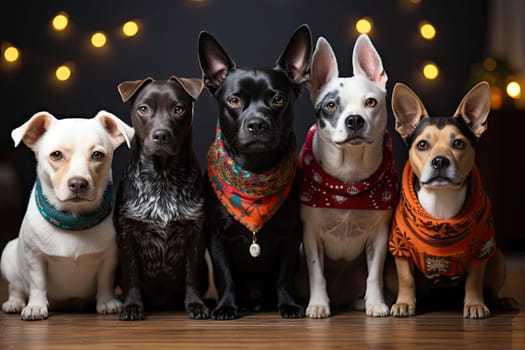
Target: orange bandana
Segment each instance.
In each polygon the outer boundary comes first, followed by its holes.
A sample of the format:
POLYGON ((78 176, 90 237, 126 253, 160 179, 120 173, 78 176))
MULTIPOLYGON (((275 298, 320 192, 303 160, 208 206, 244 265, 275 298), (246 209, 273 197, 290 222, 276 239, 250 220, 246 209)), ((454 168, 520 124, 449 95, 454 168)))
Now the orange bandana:
POLYGON ((474 166, 469 177, 468 197, 462 210, 456 217, 446 220, 437 220, 433 218, 421 207, 414 189, 414 174, 408 161, 403 171, 401 196, 393 220, 389 248, 392 254, 397 257, 410 258, 420 271, 429 278, 440 276, 456 277, 465 273, 469 263, 481 263, 487 260, 494 254, 496 246, 495 242, 490 200, 482 189, 478 169, 474 166))
POLYGON ((294 180, 296 170, 295 149, 295 135, 291 136, 288 154, 273 168, 266 172, 258 174, 244 170, 235 164, 233 160, 225 149, 221 129, 217 125, 216 140, 210 147, 208 153, 208 178, 216 195, 229 214, 253 233, 257 233, 281 206, 289 194, 294 180))

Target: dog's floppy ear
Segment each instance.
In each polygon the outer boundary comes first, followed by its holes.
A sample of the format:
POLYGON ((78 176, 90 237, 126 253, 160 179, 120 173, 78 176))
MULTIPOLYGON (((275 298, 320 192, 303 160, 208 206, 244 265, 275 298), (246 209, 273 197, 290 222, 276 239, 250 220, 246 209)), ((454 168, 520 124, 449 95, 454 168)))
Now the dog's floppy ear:
POLYGON ((209 88, 212 93, 221 85, 228 73, 236 68, 236 66, 234 62, 213 36, 207 32, 203 31, 199 34, 198 43, 198 48, 199 60, 203 75, 204 84, 209 88))
POLYGON ((131 98, 139 91, 141 87, 150 82, 154 80, 150 77, 148 77, 142 80, 128 81, 127 81, 120 83, 117 87, 123 102, 126 102, 131 98))
POLYGON ((111 113, 103 110, 100 110, 95 117, 95 119, 99 120, 103 127, 109 134, 111 137, 112 145, 115 149, 125 141, 129 149, 130 148, 132 139, 134 135, 134 129, 125 123, 117 117, 111 113))
POLYGON ((309 80, 309 68, 312 52, 312 43, 311 32, 308 25, 304 24, 297 29, 288 43, 285 49, 277 61, 275 68, 285 71, 295 83, 300 84, 309 80))
POLYGON ((196 101, 202 90, 204 86, 202 79, 190 78, 183 78, 175 76, 172 76, 168 79, 175 81, 196 101))
POLYGON ((316 104, 316 99, 320 89, 329 81, 339 76, 337 61, 335 55, 330 45, 326 39, 321 36, 317 41, 316 47, 312 59, 310 77, 310 91, 312 102, 316 104))
POLYGON ((38 141, 45 133, 49 128, 52 122, 56 121, 56 118, 49 113, 44 111, 34 114, 29 120, 19 127, 12 131, 11 136, 14 141, 15 147, 19 145, 22 140, 30 149, 35 150, 34 146, 38 141))
POLYGON ((383 67, 382 61, 379 55, 368 36, 365 34, 361 34, 356 41, 353 52, 353 59, 352 59, 354 75, 364 76, 374 82, 382 88, 385 88, 388 77, 383 67))
POLYGON ((487 128, 487 120, 490 109, 490 88, 487 82, 483 81, 476 85, 465 95, 454 114, 454 117, 462 119, 471 130, 478 139, 487 128))
POLYGON ((416 128, 419 122, 423 118, 428 117, 428 114, 423 104, 414 91, 413 91, 407 86, 401 83, 396 83, 392 93, 392 107, 396 122, 395 123, 395 128, 402 138, 405 139, 411 135, 416 128))

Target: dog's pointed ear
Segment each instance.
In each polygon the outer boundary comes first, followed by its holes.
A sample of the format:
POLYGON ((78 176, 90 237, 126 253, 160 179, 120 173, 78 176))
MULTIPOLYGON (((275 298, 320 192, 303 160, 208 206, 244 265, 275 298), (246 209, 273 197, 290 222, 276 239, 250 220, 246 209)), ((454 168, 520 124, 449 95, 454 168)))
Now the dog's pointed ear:
POLYGON ((183 78, 175 76, 172 76, 168 79, 175 81, 196 101, 202 90, 204 86, 202 79, 190 78, 183 78))
POLYGON ((320 37, 317 41, 316 47, 312 59, 310 77, 310 93, 312 101, 315 105, 316 99, 320 89, 329 81, 338 77, 339 74, 337 61, 334 53, 328 41, 324 37, 320 37))
POLYGON ((123 102, 126 102, 131 98, 146 84, 154 80, 150 77, 148 77, 142 80, 128 81, 127 81, 120 83, 117 87, 123 102))
POLYGON ((465 95, 454 114, 454 117, 463 119, 465 123, 471 130, 476 137, 479 138, 487 128, 487 119, 491 108, 490 101, 490 88, 487 82, 483 81, 476 85, 465 95))
POLYGON ((353 52, 353 57, 352 59, 354 75, 363 76, 374 82, 379 86, 384 89, 388 78, 383 66, 381 58, 369 38, 366 34, 361 34, 356 41, 353 52))
POLYGON ((99 120, 103 127, 107 131, 111 138, 112 147, 116 148, 125 142, 130 149, 132 139, 134 135, 134 129, 126 124, 120 119, 111 113, 103 110, 100 110, 95 117, 95 119, 99 120))
POLYGON ((43 111, 34 114, 29 120, 19 127, 11 131, 11 136, 14 142, 16 148, 22 140, 29 148, 35 150, 35 145, 45 133, 53 122, 56 121, 56 118, 48 112, 43 111))
POLYGON ((392 93, 392 107, 395 118, 395 129, 405 141, 413 132, 422 118, 428 117, 428 114, 423 104, 414 91, 413 91, 407 86, 401 83, 396 83, 392 93))
POLYGON ((234 62, 213 36, 207 32, 203 31, 199 34, 198 43, 198 48, 199 60, 203 76, 204 84, 209 88, 212 93, 221 85, 228 73, 236 68, 236 66, 234 62))
POLYGON ((275 68, 280 69, 287 73, 289 76, 295 83, 300 84, 309 80, 309 68, 312 52, 312 41, 311 32, 308 25, 304 24, 297 29, 294 33, 283 52, 277 61, 275 68))

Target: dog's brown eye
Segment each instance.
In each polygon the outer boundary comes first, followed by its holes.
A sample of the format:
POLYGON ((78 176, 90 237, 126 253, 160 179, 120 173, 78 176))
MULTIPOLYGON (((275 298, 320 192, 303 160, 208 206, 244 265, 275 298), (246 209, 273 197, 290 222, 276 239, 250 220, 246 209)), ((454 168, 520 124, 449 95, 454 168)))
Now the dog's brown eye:
POLYGON ((55 151, 50 154, 50 158, 54 161, 57 161, 62 159, 63 158, 63 154, 59 151, 55 151))
POLYGON ((325 104, 325 109, 331 112, 335 111, 337 108, 337 106, 335 102, 331 101, 330 101, 325 104))
POLYGON ((228 99, 228 103, 231 107, 235 108, 239 106, 240 104, 240 99, 237 97, 233 96, 228 99))
POLYGON ((365 103, 366 107, 375 107, 377 104, 377 100, 373 98, 370 98, 366 99, 365 103))
POLYGON ((142 105, 138 107, 138 110, 137 108, 139 114, 145 116, 149 114, 149 107, 145 105, 142 105))
POLYGON ((428 149, 429 148, 429 144, 426 140, 422 140, 418 142, 416 146, 419 151, 424 151, 428 149))
POLYGON ((278 105, 283 105, 285 102, 286 101, 284 97, 279 95, 276 95, 273 99, 272 103, 278 105))
POLYGON ((453 148, 459 150, 461 150, 465 148, 465 143, 464 141, 460 139, 457 139, 453 141, 453 148))
POLYGON ((91 158, 96 161, 102 161, 100 160, 104 159, 105 155, 103 152, 98 151, 94 151, 92 154, 91 158))
POLYGON ((185 108, 181 105, 176 105, 174 110, 177 115, 180 115, 184 113, 185 112, 185 108))

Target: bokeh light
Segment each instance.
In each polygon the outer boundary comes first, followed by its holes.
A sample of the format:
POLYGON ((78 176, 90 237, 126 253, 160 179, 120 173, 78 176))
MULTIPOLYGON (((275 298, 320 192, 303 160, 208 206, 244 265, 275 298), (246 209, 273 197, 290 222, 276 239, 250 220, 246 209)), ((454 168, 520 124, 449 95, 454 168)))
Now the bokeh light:
POLYGON ((439 69, 436 64, 432 63, 427 63, 423 68, 423 74, 425 78, 429 80, 433 80, 437 78, 439 74, 439 69))
POLYGON ((101 32, 96 32, 98 33, 94 33, 91 38, 91 42, 94 47, 99 48, 103 47, 106 43, 107 39, 105 34, 101 32))
POLYGON ((434 26, 431 24, 427 22, 422 22, 419 28, 420 34, 424 39, 430 40, 434 39, 436 34, 436 30, 434 26))
POLYGON ((367 34, 371 32, 373 25, 373 21, 369 18, 361 18, 356 22, 355 27, 358 33, 363 34, 367 34))
POLYGON ((499 87, 495 86, 494 86, 490 88, 490 96, 491 108, 495 110, 497 110, 501 108, 503 104, 503 98, 502 93, 499 87))
POLYGON ((514 99, 519 99, 521 96, 521 87, 519 83, 515 81, 512 81, 508 83, 506 87, 506 92, 508 96, 514 99))
POLYGON ((69 66, 65 65, 61 65, 56 69, 55 74, 56 78, 60 81, 64 81, 68 80, 71 76, 71 69, 69 66))
POLYGON ((122 32, 123 32, 125 36, 131 37, 136 35, 138 33, 139 27, 136 21, 127 21, 122 27, 122 32))
POLYGON ((59 13, 53 18, 52 23, 53 28, 57 31, 61 31, 65 29, 68 25, 69 22, 68 17, 65 13, 59 13))
POLYGON ((3 53, 4 58, 7 62, 12 63, 16 62, 19 58, 20 57, 20 53, 18 49, 16 47, 12 46, 8 46, 4 51, 4 55, 3 53))

